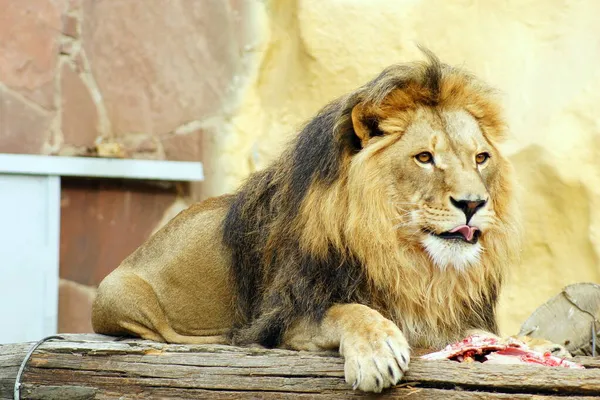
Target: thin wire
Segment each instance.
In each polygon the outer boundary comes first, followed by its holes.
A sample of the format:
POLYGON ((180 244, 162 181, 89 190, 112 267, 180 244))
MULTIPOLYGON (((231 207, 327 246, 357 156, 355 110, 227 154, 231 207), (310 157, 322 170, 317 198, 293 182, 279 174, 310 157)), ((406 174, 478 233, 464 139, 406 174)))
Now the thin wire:
POLYGON ((596 357, 596 332, 595 321, 592 321, 591 325, 592 331, 592 356, 595 357, 596 357))
POLYGON ((64 337, 55 335, 51 335, 53 336, 48 336, 42 339, 33 345, 26 355, 20 366, 15 382, 13 396, 14 400, 20 400, 20 390, 22 385, 21 382, 22 375, 31 356, 37 348, 45 342, 52 339, 57 339, 64 340, 64 337))

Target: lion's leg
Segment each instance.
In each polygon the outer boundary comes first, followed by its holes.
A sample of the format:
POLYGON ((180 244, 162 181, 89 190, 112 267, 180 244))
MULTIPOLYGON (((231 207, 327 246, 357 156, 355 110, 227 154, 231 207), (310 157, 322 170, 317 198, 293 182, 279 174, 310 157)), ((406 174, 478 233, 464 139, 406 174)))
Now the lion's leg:
POLYGON ((393 322, 385 318, 378 312, 366 306, 359 304, 342 304, 332 306, 319 324, 306 320, 298 321, 286 334, 284 338, 284 346, 299 350, 308 350, 312 351, 338 348, 340 353, 345 359, 345 376, 346 382, 364 391, 381 392, 381 390, 397 383, 408 369, 410 354, 410 348, 403 334, 393 322))
POLYGON ((145 339, 162 342, 186 344, 216 344, 229 342, 225 334, 227 330, 207 330, 196 336, 188 336, 179 334, 170 326, 157 297, 152 288, 147 282, 133 273, 125 271, 107 277, 99 287, 98 295, 94 304, 93 321, 94 330, 98 333, 113 335, 133 335, 145 339))
POLYGON ((157 333, 140 324, 136 323, 128 322, 123 322, 123 320, 120 324, 122 328, 123 328, 130 333, 135 333, 135 335, 143 339, 150 340, 157 342, 165 342, 164 338, 157 333))

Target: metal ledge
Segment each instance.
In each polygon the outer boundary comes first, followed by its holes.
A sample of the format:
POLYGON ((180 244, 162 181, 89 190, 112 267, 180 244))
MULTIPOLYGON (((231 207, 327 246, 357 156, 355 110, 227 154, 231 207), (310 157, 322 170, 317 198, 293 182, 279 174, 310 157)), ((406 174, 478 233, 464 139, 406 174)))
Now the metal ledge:
POLYGON ((0 174, 32 175, 68 176, 83 177, 116 178, 173 181, 200 181, 204 179, 202 162, 189 162, 127 159, 94 158, 90 157, 74 157, 10 154, 0 154, 0 174))

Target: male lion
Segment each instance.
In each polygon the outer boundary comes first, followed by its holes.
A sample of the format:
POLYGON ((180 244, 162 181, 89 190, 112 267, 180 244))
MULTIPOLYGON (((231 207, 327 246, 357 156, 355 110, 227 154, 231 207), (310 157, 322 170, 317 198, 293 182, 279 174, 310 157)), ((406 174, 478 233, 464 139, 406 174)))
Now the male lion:
POLYGON ((93 309, 93 326, 97 333, 116 335, 127 334, 169 343, 254 343, 303 350, 338 349, 345 358, 345 380, 355 388, 377 392, 398 382, 408 367, 410 346, 439 348, 477 329, 497 334, 495 308, 504 272, 519 250, 510 165, 496 147, 504 135, 504 123, 490 89, 467 73, 439 62, 429 53, 427 62, 391 66, 358 90, 329 104, 307 124, 283 155, 266 169, 252 175, 236 194, 209 199, 182 212, 138 249, 101 283, 93 309))

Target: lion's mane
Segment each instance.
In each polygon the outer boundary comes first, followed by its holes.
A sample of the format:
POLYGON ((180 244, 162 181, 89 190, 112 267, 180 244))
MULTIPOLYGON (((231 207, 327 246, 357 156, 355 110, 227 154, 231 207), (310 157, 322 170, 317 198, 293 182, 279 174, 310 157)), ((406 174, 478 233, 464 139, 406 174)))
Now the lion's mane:
POLYGON ((485 249, 480 265, 461 272, 450 268, 445 270, 435 267, 423 249, 403 241, 394 230, 387 187, 381 187, 383 181, 365 173, 369 158, 360 159, 361 143, 354 129, 352 110, 357 106, 372 111, 361 115, 360 122, 374 135, 379 135, 378 121, 385 115, 413 109, 419 106, 438 107, 461 107, 475 117, 488 140, 496 144, 503 137, 504 125, 490 89, 468 74, 441 63, 430 53, 426 62, 392 66, 354 92, 327 105, 305 126, 283 154, 266 169, 252 175, 235 195, 224 221, 223 240, 232 252, 232 279, 236 292, 235 326, 232 332, 233 343, 258 343, 270 347, 279 345, 286 330, 301 316, 318 321, 333 303, 358 302, 372 307, 396 322, 413 345, 440 345, 457 337, 469 327, 497 332, 495 308, 506 265, 514 261, 517 247, 517 232, 511 194, 511 175, 507 165, 493 203, 501 225, 481 238, 485 249))

